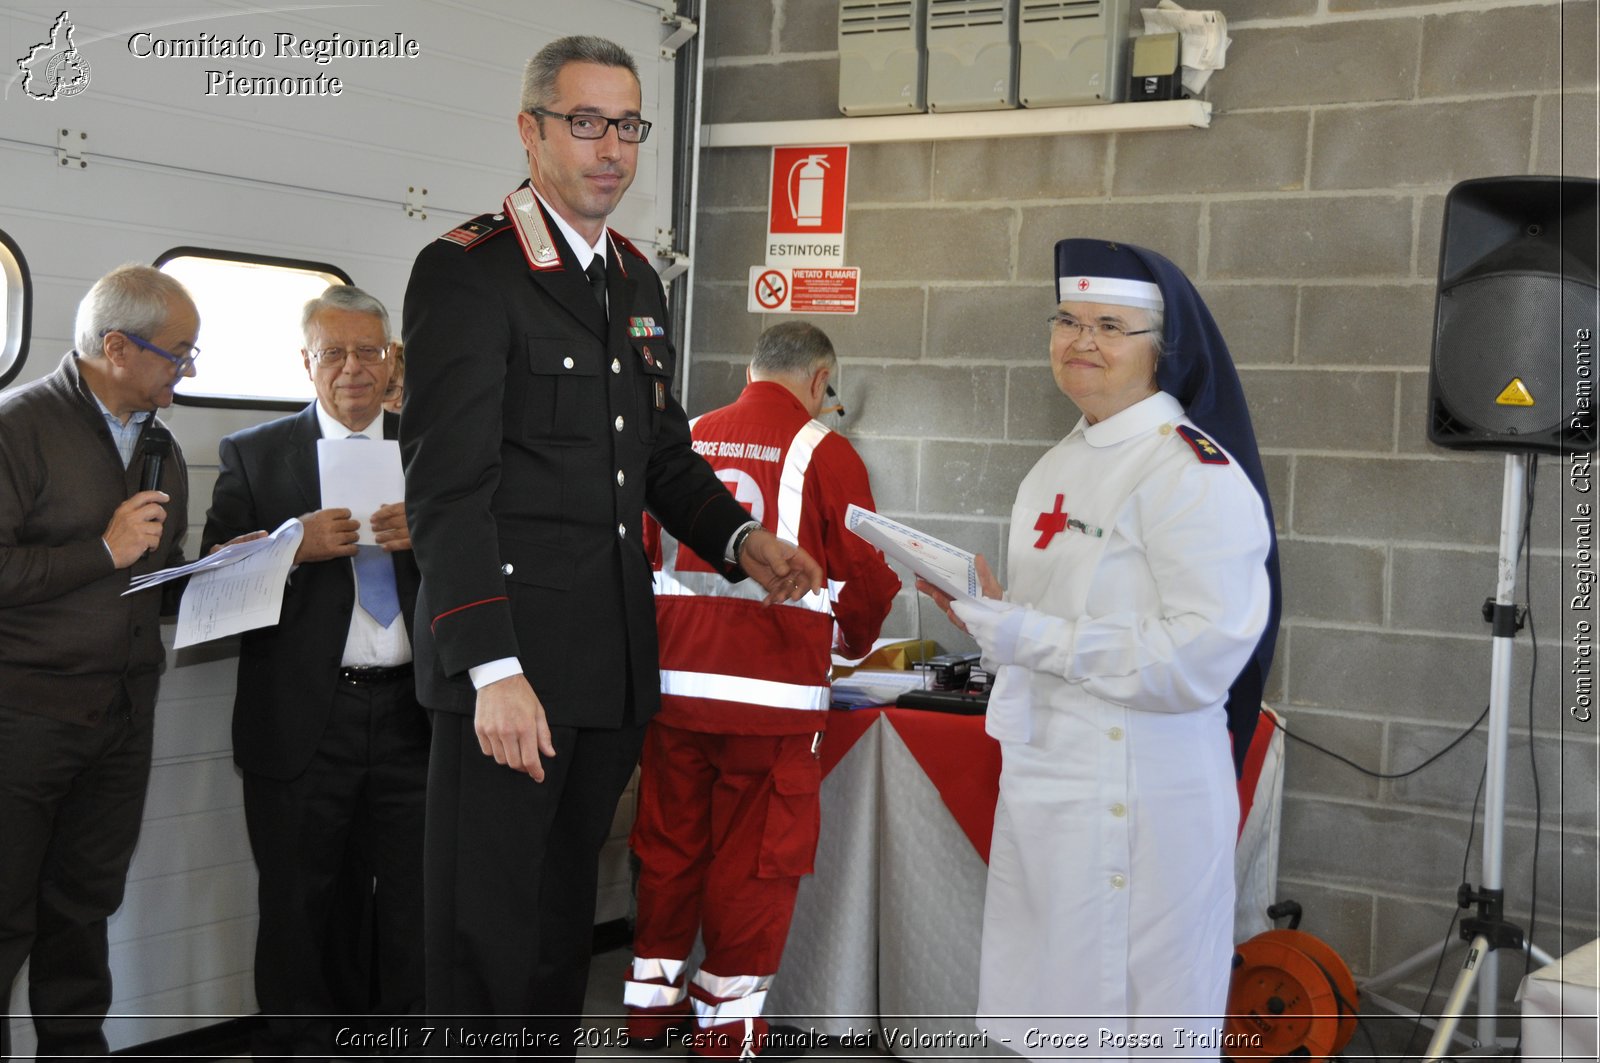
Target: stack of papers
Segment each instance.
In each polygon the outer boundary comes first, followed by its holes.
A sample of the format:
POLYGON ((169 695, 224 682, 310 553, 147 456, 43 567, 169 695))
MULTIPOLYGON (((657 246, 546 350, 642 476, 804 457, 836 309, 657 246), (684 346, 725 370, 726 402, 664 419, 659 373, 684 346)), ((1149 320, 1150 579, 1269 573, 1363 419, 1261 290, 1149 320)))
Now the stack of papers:
POLYGON ((278 623, 281 612, 284 586, 303 535, 303 527, 297 519, 289 519, 267 537, 227 546, 193 563, 135 577, 125 594, 133 594, 184 576, 192 577, 182 597, 174 647, 178 648, 278 623))
POLYGON ((833 707, 851 709, 894 704, 897 697, 906 691, 925 689, 931 674, 924 670, 857 670, 850 675, 833 681, 831 699, 833 707))

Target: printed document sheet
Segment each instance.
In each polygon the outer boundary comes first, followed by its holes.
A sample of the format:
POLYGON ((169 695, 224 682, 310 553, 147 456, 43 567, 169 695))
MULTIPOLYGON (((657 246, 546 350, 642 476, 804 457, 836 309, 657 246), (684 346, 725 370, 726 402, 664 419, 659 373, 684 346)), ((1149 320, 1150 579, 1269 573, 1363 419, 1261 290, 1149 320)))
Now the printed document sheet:
POLYGON ((268 537, 240 545, 256 548, 222 567, 212 567, 193 575, 182 597, 174 646, 178 648, 278 623, 280 617, 285 584, 304 531, 298 519, 289 519, 268 537))
POLYGON ((955 598, 966 600, 978 600, 980 595, 975 556, 971 553, 872 511, 851 504, 846 511, 846 528, 881 550, 890 558, 906 565, 929 583, 955 598))

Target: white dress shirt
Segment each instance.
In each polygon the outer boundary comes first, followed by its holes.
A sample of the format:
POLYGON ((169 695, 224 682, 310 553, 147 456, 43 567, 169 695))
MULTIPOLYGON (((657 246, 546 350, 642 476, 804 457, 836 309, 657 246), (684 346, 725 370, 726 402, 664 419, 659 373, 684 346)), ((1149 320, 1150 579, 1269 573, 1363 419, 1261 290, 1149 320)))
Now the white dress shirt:
MULTIPOLYGON (((351 619, 341 663, 342 667, 391 667, 411 662, 412 655, 408 631, 403 614, 397 615, 387 627, 381 625, 359 605, 359 577, 355 574, 353 558, 349 563, 357 583, 357 602, 351 613, 351 619)), ((382 438, 382 413, 358 430, 351 430, 328 414, 319 401, 316 410, 322 437, 328 439, 345 439, 359 433, 375 439, 382 438)), ((371 514, 352 514, 353 518, 365 523, 369 521, 371 514)))

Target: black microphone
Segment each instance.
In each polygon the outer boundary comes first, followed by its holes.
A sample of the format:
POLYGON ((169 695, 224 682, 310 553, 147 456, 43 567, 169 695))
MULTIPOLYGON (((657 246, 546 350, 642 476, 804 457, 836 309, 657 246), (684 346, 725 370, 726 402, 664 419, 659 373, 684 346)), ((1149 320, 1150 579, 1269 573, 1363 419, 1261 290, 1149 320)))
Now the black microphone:
POLYGON ((148 428, 144 434, 142 443, 143 457, 140 491, 159 490, 161 475, 164 462, 171 452, 174 440, 166 428, 158 424, 148 428))

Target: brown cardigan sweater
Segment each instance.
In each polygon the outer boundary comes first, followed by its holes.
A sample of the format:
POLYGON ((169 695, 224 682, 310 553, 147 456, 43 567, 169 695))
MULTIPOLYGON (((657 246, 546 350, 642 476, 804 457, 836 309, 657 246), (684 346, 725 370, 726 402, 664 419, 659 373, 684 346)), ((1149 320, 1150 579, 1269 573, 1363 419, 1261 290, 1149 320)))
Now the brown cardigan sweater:
POLYGON ((143 434, 126 471, 73 351, 53 374, 0 397, 0 706, 83 724, 97 723, 112 706, 119 686, 124 687, 136 713, 152 710, 164 656, 159 623, 163 602, 162 588, 121 597, 133 575, 183 563, 182 542, 187 526, 188 481, 186 465, 176 444, 162 471, 161 489, 170 495, 160 546, 127 569, 116 570, 101 537, 116 507, 137 491, 142 466, 143 434))

